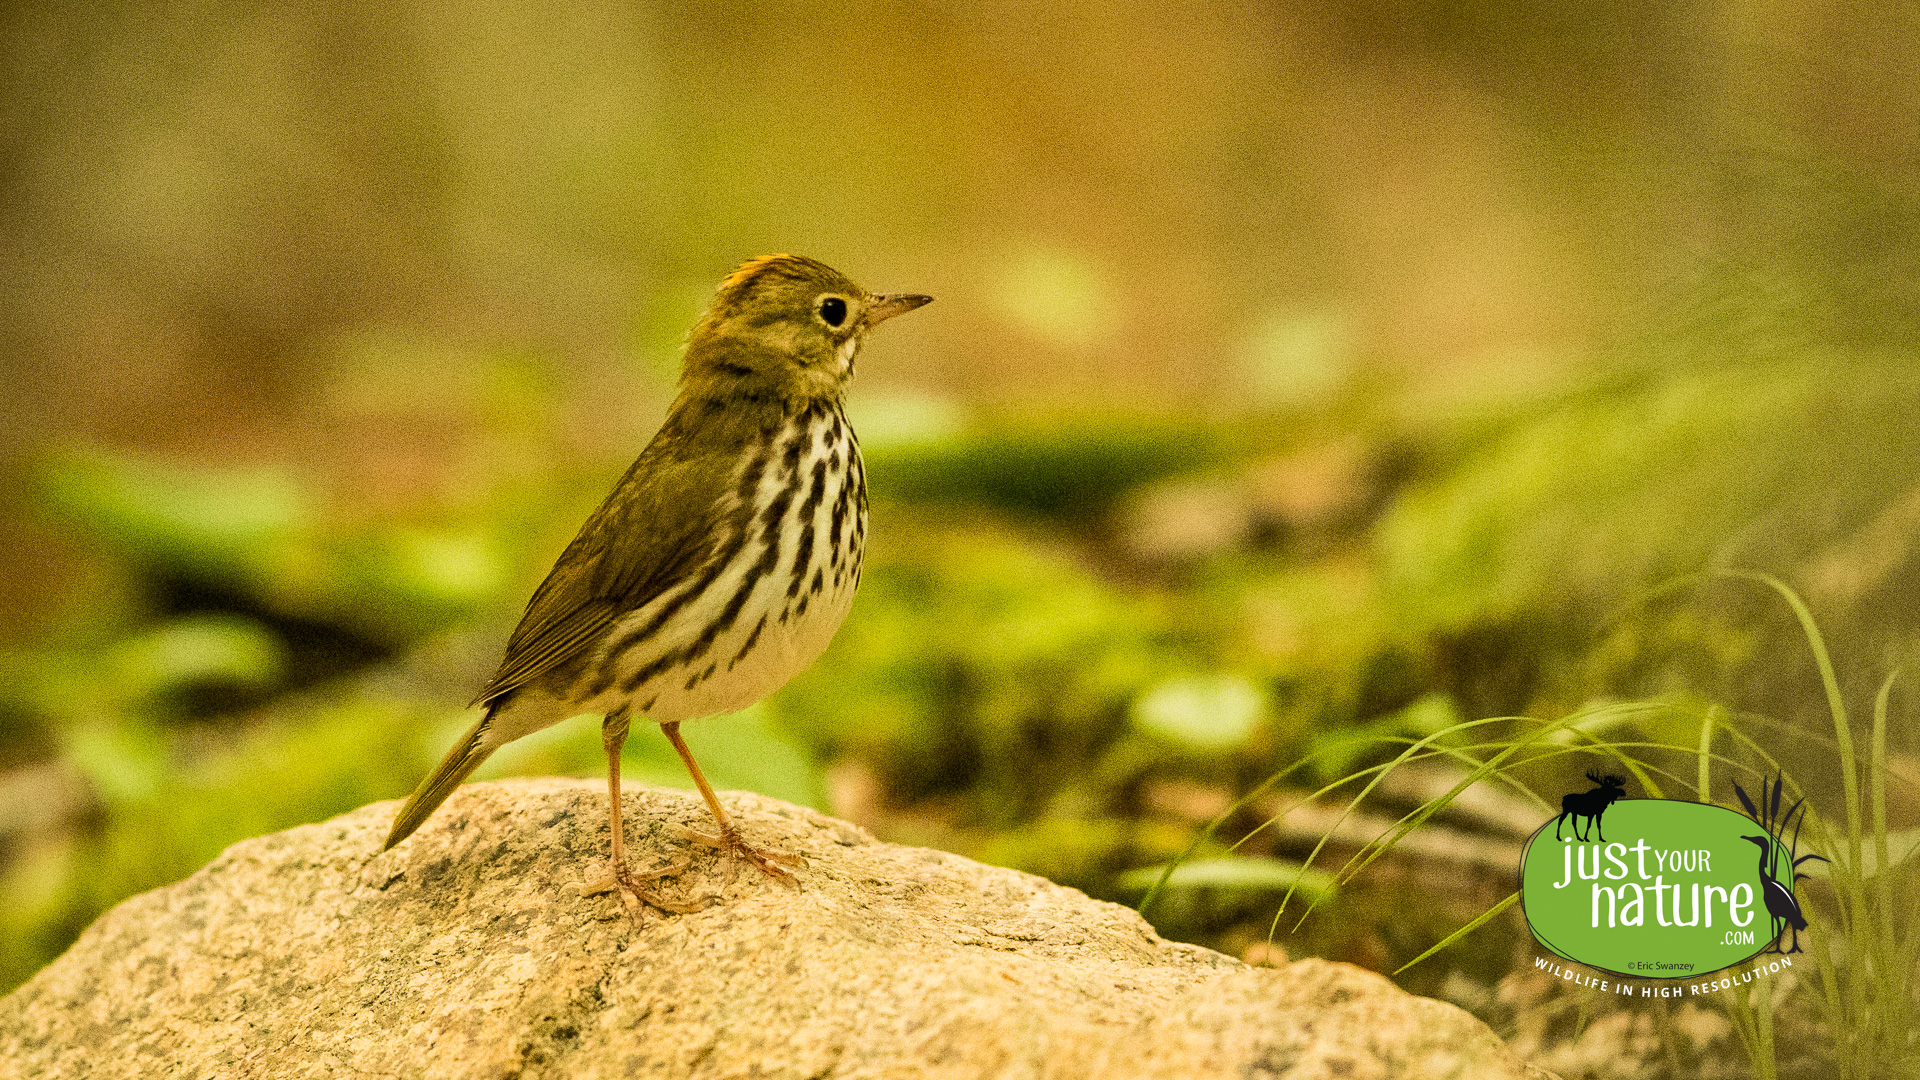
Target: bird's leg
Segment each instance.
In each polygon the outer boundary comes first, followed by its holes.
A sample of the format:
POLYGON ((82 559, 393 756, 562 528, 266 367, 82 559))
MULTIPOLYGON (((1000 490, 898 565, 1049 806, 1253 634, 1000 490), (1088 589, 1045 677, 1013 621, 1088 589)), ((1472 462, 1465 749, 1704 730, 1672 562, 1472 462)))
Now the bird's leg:
POLYGON ((661 729, 682 759, 719 826, 719 837, 712 837, 690 832, 689 838, 749 862, 775 881, 798 887, 798 881, 783 866, 802 866, 801 857, 789 853, 752 847, 745 842, 705 778, 679 733, 679 722, 661 723, 661 729))
POLYGON ((608 756, 608 780, 610 803, 611 845, 610 881, 590 887, 589 894, 618 890, 625 907, 635 916, 641 915, 643 902, 665 911, 685 914, 699 910, 701 905, 687 905, 666 899, 650 887, 652 883, 683 870, 687 864, 683 861, 639 874, 630 871, 625 859, 620 776, 620 752, 629 729, 629 720, 624 710, 606 714, 603 723, 603 744, 608 756))

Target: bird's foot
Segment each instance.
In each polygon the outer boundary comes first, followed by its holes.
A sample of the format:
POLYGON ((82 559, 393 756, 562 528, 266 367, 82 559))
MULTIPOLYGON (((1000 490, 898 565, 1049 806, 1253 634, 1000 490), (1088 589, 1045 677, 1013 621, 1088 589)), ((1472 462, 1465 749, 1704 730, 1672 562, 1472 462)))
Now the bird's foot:
POLYGON ((636 873, 623 864, 614 864, 603 878, 584 887, 583 895, 596 895, 616 891, 628 913, 638 919, 644 914, 644 905, 674 914, 689 914, 701 910, 713 902, 713 898, 703 898, 704 902, 691 904, 670 900, 652 886, 662 878, 675 875, 685 870, 688 864, 684 859, 663 867, 636 873))
POLYGON ((684 828, 680 830, 683 837, 689 841, 715 850, 730 858, 727 879, 730 884, 737 861, 747 861, 776 882, 796 888, 800 885, 797 878, 785 868, 804 866, 806 861, 797 854, 752 846, 741 837, 737 829, 727 824, 717 837, 684 828))

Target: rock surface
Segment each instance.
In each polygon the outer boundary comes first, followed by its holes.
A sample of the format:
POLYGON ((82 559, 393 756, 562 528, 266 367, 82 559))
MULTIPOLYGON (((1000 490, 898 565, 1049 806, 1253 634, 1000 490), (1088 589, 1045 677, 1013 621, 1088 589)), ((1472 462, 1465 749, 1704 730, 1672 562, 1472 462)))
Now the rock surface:
POLYGON ((628 789, 635 866, 692 860, 663 890, 683 900, 717 893, 723 900, 693 914, 628 916, 612 895, 584 895, 577 882, 600 877, 608 845, 603 786, 586 781, 524 780, 466 786, 406 844, 381 854, 393 802, 237 844, 189 879, 130 899, 103 916, 61 958, 0 1003, 0 1075, 43 1077, 1002 1077, 1468 1078, 1537 1077, 1482 1024, 1454 1006, 1408 995, 1363 969, 1311 959, 1268 970, 1158 938, 1135 913, 1031 876, 932 851, 879 843, 854 826, 774 800, 729 792, 748 839, 805 855, 798 891, 774 884, 744 865, 728 882, 727 863, 679 838, 677 827, 709 825, 699 801, 676 791, 628 789))

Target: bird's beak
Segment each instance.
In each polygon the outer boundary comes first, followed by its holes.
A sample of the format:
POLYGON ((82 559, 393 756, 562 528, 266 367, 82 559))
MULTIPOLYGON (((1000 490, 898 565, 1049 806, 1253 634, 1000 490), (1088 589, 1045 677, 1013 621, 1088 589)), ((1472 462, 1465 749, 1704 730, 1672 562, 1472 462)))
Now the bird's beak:
POLYGON ((913 294, 887 294, 874 296, 866 312, 865 323, 869 328, 897 315, 905 313, 920 307, 932 301, 932 296, 913 294))

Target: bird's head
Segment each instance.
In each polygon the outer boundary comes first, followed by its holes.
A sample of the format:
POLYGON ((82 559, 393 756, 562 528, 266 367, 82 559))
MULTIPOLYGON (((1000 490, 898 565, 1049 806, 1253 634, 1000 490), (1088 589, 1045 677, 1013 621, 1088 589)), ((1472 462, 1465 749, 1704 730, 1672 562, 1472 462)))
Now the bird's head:
POLYGON ((1754 843, 1759 846, 1764 850, 1770 850, 1772 842, 1770 838, 1757 836, 1750 836, 1744 835, 1740 838, 1754 843))
POLYGON ((749 261, 723 281, 712 303, 688 337, 682 380, 686 387, 721 392, 762 392, 788 398, 838 397, 851 377, 854 361, 868 331, 883 321, 928 303, 932 297, 909 294, 874 295, 837 271, 813 259, 791 255, 771 255, 749 261))

